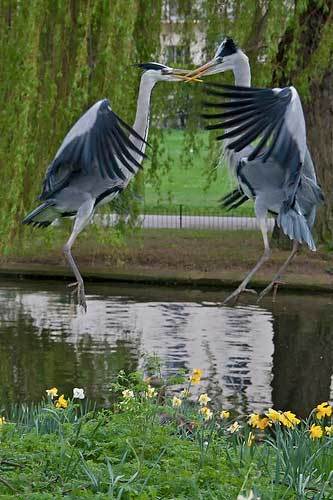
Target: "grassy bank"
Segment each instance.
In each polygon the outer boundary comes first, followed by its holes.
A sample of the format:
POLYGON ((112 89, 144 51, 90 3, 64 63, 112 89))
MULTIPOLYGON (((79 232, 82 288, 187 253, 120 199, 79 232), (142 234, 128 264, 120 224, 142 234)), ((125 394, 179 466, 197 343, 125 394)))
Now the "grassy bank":
MULTIPOLYGON (((73 248, 73 254, 77 259, 84 276, 91 274, 112 279, 112 275, 121 275, 125 277, 142 276, 175 280, 214 280, 221 283, 240 280, 255 263, 262 251, 262 239, 259 231, 204 231, 155 229, 138 231, 126 236, 125 246, 114 246, 111 241, 101 239, 97 246, 93 234, 94 227, 89 227, 79 238, 73 248)), ((62 246, 70 231, 52 227, 49 231, 58 231, 57 246, 45 244, 45 239, 41 238, 42 230, 38 229, 33 230, 31 239, 26 247, 21 247, 1 264, 1 269, 40 270, 51 275, 58 273, 62 275, 70 273, 62 255, 62 246)), ((323 247, 314 252, 302 249, 288 269, 284 279, 286 284, 298 286, 322 286, 331 289, 333 281, 332 277, 333 265, 332 252, 323 247)), ((273 249, 271 258, 256 275, 252 283, 261 285, 269 281, 288 255, 288 251, 273 249)), ((103 228, 103 233, 107 239, 108 230, 103 228)))
POLYGON ((239 415, 216 407, 207 394, 202 394, 197 401, 190 397, 192 385, 200 384, 201 371, 196 369, 188 376, 182 375, 172 380, 165 380, 159 375, 144 379, 137 373, 126 376, 122 371, 113 386, 115 401, 112 409, 94 411, 83 398, 84 394, 76 389, 72 399, 65 398, 56 388, 50 389, 47 401, 33 407, 13 408, 2 412, 0 423, 0 498, 16 497, 34 499, 74 498, 155 499, 259 499, 263 500, 298 499, 327 499, 333 496, 332 469, 333 463, 332 408, 326 403, 318 406, 307 421, 300 421, 293 413, 268 411, 266 415, 239 415))

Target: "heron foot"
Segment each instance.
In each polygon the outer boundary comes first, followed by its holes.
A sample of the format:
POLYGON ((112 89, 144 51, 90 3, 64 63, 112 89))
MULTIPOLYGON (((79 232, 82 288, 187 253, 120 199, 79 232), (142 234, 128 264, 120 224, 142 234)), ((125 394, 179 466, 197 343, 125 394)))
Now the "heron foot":
POLYGON ((230 295, 223 301, 222 305, 226 305, 227 304, 234 299, 234 305, 236 304, 238 300, 240 295, 243 293, 249 293, 257 295, 257 292, 253 289, 249 289, 244 286, 241 285, 230 295))
POLYGON ((84 286, 83 282, 76 282, 68 285, 69 288, 73 288, 72 295, 77 294, 77 302, 79 306, 81 306, 85 313, 87 312, 87 306, 85 297, 85 293, 84 286))
POLYGON ((275 302, 278 288, 278 286, 283 284, 285 283, 280 280, 273 280, 259 295, 257 301, 258 304, 273 288, 273 293, 272 302, 275 302))

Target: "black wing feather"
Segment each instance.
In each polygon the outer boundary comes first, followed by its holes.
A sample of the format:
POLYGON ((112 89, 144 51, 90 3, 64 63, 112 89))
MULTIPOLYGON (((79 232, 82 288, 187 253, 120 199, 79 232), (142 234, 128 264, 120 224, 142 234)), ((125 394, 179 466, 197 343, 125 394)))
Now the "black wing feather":
POLYGON ((136 167, 141 169, 141 163, 133 155, 138 155, 142 158, 147 157, 141 150, 128 136, 128 132, 134 137, 140 140, 142 145, 148 143, 138 133, 111 110, 108 100, 104 99, 93 106, 76 122, 65 138, 53 161, 48 168, 44 181, 42 193, 40 199, 47 199, 67 185, 73 173, 94 174, 98 172, 104 178, 122 181, 126 180, 126 170, 132 174, 136 173, 136 167))

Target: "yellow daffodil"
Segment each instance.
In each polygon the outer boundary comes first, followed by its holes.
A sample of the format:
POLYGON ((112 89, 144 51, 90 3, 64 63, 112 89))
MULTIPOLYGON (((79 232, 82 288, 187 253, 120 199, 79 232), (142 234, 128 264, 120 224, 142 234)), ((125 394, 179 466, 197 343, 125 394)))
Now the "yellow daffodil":
POLYGON ((5 417, 1 417, 0 415, 0 426, 5 424, 6 422, 5 417))
POLYGON ((198 384, 200 383, 203 372, 203 370, 196 368, 195 370, 194 368, 190 377, 190 382, 193 384, 198 384))
POLYGON ((203 416, 206 421, 211 419, 213 415, 213 412, 206 406, 202 406, 204 407, 200 408, 199 413, 203 416))
POLYGON ((47 390, 46 391, 47 395, 53 399, 53 398, 58 396, 58 389, 55 387, 52 388, 47 390))
POLYGON ((325 426, 325 431, 326 435, 332 437, 333 435, 333 425, 329 426, 325 426))
POLYGON ((125 399, 133 399, 134 397, 134 392, 132 390, 126 389, 122 391, 122 395, 124 398, 125 399))
POLYGON ((191 394, 189 390, 187 389, 185 389, 181 391, 180 394, 181 398, 185 398, 184 399, 188 398, 191 394))
POLYGON ((220 413, 220 418, 222 419, 226 419, 230 417, 230 411, 222 410, 220 413))
POLYGON ((251 430, 248 436, 247 442, 247 446, 250 447, 251 447, 255 440, 255 437, 251 430))
POLYGON ((68 404, 68 402, 64 397, 64 395, 61 395, 58 399, 55 404, 56 408, 63 408, 63 409, 67 408, 68 404))
POLYGON ((233 434, 233 433, 238 432, 241 427, 237 421, 236 421, 226 430, 228 431, 233 434))
POLYGON ((152 398, 156 396, 157 394, 157 392, 155 388, 149 385, 147 387, 147 392, 146 390, 145 394, 147 398, 152 398))
POLYGON ((269 418, 265 417, 260 417, 260 415, 258 414, 251 414, 248 422, 252 427, 257 428, 261 430, 263 430, 270 425, 271 425, 269 418))
POLYGON ((207 406, 208 402, 211 401, 211 398, 208 397, 207 393, 203 393, 205 394, 201 394, 198 399, 200 405, 203 406, 207 406))
POLYGON ((182 400, 176 396, 174 396, 172 400, 172 406, 175 408, 179 408, 181 406, 182 402, 182 400))
POLYGON ((316 406, 317 413, 316 411, 316 416, 319 420, 327 416, 328 417, 330 417, 332 414, 333 410, 331 406, 330 406, 328 402, 324 402, 316 406))
POLYGON ((273 409, 269 408, 268 412, 265 413, 266 416, 273 422, 280 422, 280 418, 281 414, 280 412, 273 409))
POLYGON ((286 411, 280 414, 280 421, 285 427, 292 428, 299 424, 300 423, 300 419, 297 418, 295 414, 290 411, 286 411))
POLYGON ((314 424, 312 424, 310 430, 309 429, 311 439, 318 439, 322 437, 323 435, 323 430, 321 426, 314 424))

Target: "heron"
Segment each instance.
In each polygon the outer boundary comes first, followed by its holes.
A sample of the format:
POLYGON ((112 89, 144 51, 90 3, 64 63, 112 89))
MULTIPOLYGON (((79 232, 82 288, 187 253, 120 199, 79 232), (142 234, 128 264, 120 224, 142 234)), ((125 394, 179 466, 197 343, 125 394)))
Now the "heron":
POLYGON ((135 120, 132 128, 112 110, 108 99, 100 100, 90 107, 69 130, 55 156, 47 169, 43 183, 42 192, 38 198, 43 202, 25 217, 22 223, 45 228, 58 218, 70 217, 74 218, 73 230, 63 248, 64 255, 77 280, 71 285, 77 293, 77 302, 86 312, 87 308, 83 278, 70 250, 80 232, 90 223, 95 212, 99 207, 111 201, 123 191, 142 166, 142 162, 146 155, 151 93, 156 83, 160 81, 183 81, 185 76, 173 74, 173 69, 160 63, 150 62, 135 65, 143 70, 140 82, 135 120))
POLYGON ((209 84, 205 88, 209 95, 214 97, 215 101, 205 102, 206 106, 216 112, 203 113, 203 118, 219 122, 208 125, 207 129, 225 129, 217 139, 222 141, 222 154, 231 172, 237 178, 238 188, 222 200, 227 208, 234 208, 249 199, 254 200, 255 215, 263 237, 264 251, 260 258, 235 291, 225 299, 224 304, 237 300, 242 292, 257 293, 246 287, 253 276, 270 257, 271 253, 268 236, 267 217, 268 213, 274 214, 278 225, 293 243, 291 253, 268 285, 258 296, 258 302, 274 288, 273 299, 274 300, 281 277, 296 254, 300 244, 305 244, 313 251, 317 250, 311 231, 315 221, 317 207, 323 202, 323 194, 318 184, 315 168, 307 145, 305 121, 300 98, 297 91, 293 86, 272 89, 251 87, 251 72, 248 58, 230 37, 225 37, 219 46, 212 60, 193 71, 187 73, 188 79, 202 77, 231 70, 234 75, 235 85, 209 84))

